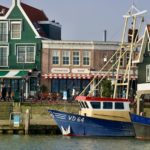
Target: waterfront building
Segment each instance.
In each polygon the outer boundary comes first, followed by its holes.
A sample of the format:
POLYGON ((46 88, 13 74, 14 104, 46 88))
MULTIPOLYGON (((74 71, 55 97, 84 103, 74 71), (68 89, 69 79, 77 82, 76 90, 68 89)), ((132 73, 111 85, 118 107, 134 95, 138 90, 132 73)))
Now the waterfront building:
MULTIPOLYGON (((42 43, 43 47, 42 54, 42 74, 41 85, 45 85, 49 90, 50 92, 54 92, 63 94, 66 90, 68 98, 72 96, 73 89, 75 88, 76 94, 79 94, 89 83, 93 78, 111 57, 116 51, 120 46, 120 42, 114 42, 92 41, 61 41, 43 40, 42 43)), ((117 54, 114 60, 110 61, 106 69, 99 73, 95 81, 92 86, 88 89, 86 95, 88 92, 105 74, 108 70, 116 61, 119 57, 119 53, 117 54)), ((136 87, 137 73, 136 66, 132 66, 131 69, 130 83, 135 93, 136 87)), ((121 71, 119 75, 121 81, 125 71, 125 67, 129 59, 128 52, 121 60, 121 71)), ((111 80, 113 85, 113 80, 116 74, 116 68, 113 68, 110 73, 105 77, 111 80)), ((136 55, 136 52, 133 54, 136 55)))
MULTIPOLYGON (((23 3, 19 0, 12 0, 12 4, 10 8, 5 7, 0 5, 0 83, 4 83, 5 83, 7 87, 9 83, 10 84, 15 95, 22 89, 25 94, 26 99, 29 94, 34 94, 39 84, 39 80, 41 68, 41 59, 42 45, 41 40, 46 39, 61 40, 61 25, 53 20, 54 21, 49 21, 47 17, 43 11, 23 3)), ((1 84, 0 85, 1 90, 1 84)))

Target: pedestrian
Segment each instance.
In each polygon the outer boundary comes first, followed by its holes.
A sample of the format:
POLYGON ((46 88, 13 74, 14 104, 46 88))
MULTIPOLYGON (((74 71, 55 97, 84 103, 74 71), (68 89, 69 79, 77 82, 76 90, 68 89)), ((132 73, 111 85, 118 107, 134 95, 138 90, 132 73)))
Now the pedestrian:
POLYGON ((6 96, 7 90, 5 84, 3 84, 2 87, 2 100, 6 101, 6 96))
POLYGON ((72 100, 74 100, 75 96, 75 92, 76 92, 74 87, 73 86, 72 93, 72 100))
POLYGON ((7 89, 8 95, 8 100, 11 100, 12 97, 11 96, 12 90, 10 85, 9 84, 7 89))
POLYGON ((24 97, 23 88, 21 88, 20 91, 20 102, 23 102, 24 101, 24 97))

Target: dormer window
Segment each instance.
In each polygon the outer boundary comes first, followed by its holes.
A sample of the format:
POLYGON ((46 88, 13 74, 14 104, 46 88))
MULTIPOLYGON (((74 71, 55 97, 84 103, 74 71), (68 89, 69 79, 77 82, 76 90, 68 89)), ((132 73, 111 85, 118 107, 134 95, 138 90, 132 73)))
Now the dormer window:
POLYGON ((11 23, 11 39, 21 39, 21 21, 14 21, 12 22, 11 23))

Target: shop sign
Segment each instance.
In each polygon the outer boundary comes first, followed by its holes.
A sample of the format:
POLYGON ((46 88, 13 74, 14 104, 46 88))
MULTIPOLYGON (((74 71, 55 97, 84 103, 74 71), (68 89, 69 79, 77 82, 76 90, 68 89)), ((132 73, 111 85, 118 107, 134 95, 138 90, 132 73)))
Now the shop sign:
POLYGON ((53 73, 70 73, 70 69, 68 68, 52 68, 51 71, 53 73))
POLYGON ((78 74, 82 73, 85 73, 86 74, 90 73, 90 70, 89 69, 79 68, 77 69, 72 69, 72 73, 80 73, 78 74))

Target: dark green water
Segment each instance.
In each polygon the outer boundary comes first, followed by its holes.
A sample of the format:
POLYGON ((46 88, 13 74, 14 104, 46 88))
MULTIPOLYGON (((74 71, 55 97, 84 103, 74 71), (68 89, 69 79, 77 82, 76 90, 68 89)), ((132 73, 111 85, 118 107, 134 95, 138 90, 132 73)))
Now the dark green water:
POLYGON ((136 140, 133 138, 93 138, 87 137, 89 138, 79 137, 73 137, 53 136, 47 136, 39 135, 34 136, 14 135, 0 135, 0 150, 150 150, 150 141, 144 141, 136 140))

